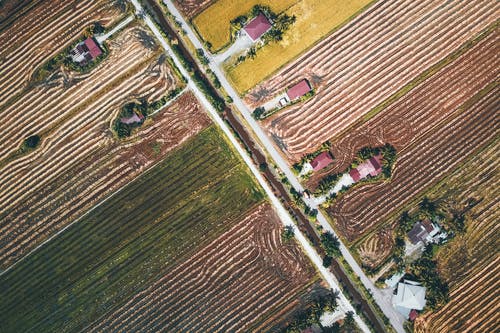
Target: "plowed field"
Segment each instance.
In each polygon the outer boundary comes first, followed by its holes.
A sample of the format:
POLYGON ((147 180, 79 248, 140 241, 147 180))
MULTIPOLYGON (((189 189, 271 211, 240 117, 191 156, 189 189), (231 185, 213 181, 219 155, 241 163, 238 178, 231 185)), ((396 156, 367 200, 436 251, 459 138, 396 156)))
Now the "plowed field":
POLYGON ((209 121, 193 96, 187 95, 182 97, 165 112, 158 113, 154 120, 147 120, 144 130, 125 142, 120 142, 114 138, 110 128, 122 105, 134 98, 144 97, 151 101, 158 99, 176 86, 178 80, 162 55, 157 50, 145 48, 141 41, 145 31, 140 26, 131 26, 107 42, 110 52, 107 58, 88 74, 78 74, 61 68, 45 81, 21 90, 14 102, 0 107, 4 120, 0 125, 0 267, 5 268, 50 235, 59 230, 105 196, 137 176, 142 171, 163 157, 165 153, 208 125, 209 121), (39 147, 26 155, 16 155, 16 151, 25 137, 32 134, 40 134, 42 141, 39 147))
POLYGON ((297 295, 309 286, 314 276, 314 271, 297 246, 292 244, 284 245, 281 240, 279 219, 270 206, 262 204, 229 230, 186 261, 174 268, 143 292, 133 297, 122 307, 99 322, 91 331, 163 331, 176 332, 187 331, 198 332, 219 331, 230 332, 262 330, 271 324, 281 320, 290 308, 297 304, 297 295))
POLYGON ((379 224, 395 211, 398 206, 412 200, 427 187, 433 185, 467 158, 474 155, 480 147, 488 143, 498 134, 496 127, 491 125, 497 121, 496 113, 498 106, 497 96, 498 88, 494 82, 498 79, 500 64, 496 56, 499 33, 495 31, 473 48, 398 101, 379 114, 337 141, 332 142, 339 170, 343 168, 352 160, 354 153, 363 146, 386 143, 394 145, 398 153, 398 159, 390 182, 378 183, 352 188, 329 208, 329 212, 336 220, 338 229, 348 241, 356 240, 370 228, 379 224), (476 93, 484 88, 481 94, 476 93))
POLYGON ((205 8, 209 7, 212 3, 216 1, 217 0, 175 0, 176 7, 181 11, 183 15, 189 19, 190 19, 202 12, 205 8))
MULTIPOLYGON (((196 254, 198 249, 208 246, 211 242, 247 216, 248 212, 263 202, 263 194, 247 169, 216 128, 210 126, 170 153, 163 160, 126 186, 48 242, 31 253, 11 269, 0 275, 0 331, 5 332, 68 332, 81 331, 90 325, 100 322, 102 316, 110 315, 137 294, 196 254)), ((272 243, 276 240, 274 230, 268 234, 263 230, 256 233, 255 241, 262 253, 263 260, 270 265, 280 260, 288 260, 281 266, 276 266, 276 272, 287 274, 305 259, 288 264, 295 250, 270 254, 271 249, 280 248, 272 243)), ((220 270, 210 267, 210 274, 217 276, 220 270)), ((257 252, 248 249, 253 255, 257 252)))
POLYGON ((499 230, 499 187, 500 183, 498 163, 500 145, 497 141, 473 159, 456 172, 429 192, 429 197, 438 199, 445 198, 445 205, 456 206, 461 206, 470 198, 481 200, 468 214, 467 230, 464 235, 458 236, 443 248, 437 255, 440 273, 450 286, 450 302, 438 311, 426 315, 418 319, 415 324, 415 332, 498 332, 500 319, 498 299, 499 278, 500 274, 498 251, 500 245, 499 230))
POLYGON ((246 101, 253 106, 260 105, 302 78, 310 79, 317 93, 306 102, 293 105, 266 120, 264 125, 290 160, 297 161, 305 154, 316 150, 320 144, 340 134, 358 119, 432 65, 449 54, 495 21, 500 6, 497 2, 477 0, 464 2, 436 0, 417 1, 400 0, 396 1, 380 1, 348 24, 326 38, 270 79, 259 85, 246 96, 246 101))
POLYGON ((59 52, 71 42, 80 36, 85 28, 98 21, 108 26, 120 20, 120 13, 112 1, 102 0, 95 1, 91 0, 73 1, 56 0, 52 1, 40 1, 33 7, 28 6, 28 12, 21 11, 15 14, 10 25, 4 30, 0 32, 0 71, 1 75, 0 80, 0 107, 13 102, 25 86, 29 85, 29 80, 34 70, 59 52))

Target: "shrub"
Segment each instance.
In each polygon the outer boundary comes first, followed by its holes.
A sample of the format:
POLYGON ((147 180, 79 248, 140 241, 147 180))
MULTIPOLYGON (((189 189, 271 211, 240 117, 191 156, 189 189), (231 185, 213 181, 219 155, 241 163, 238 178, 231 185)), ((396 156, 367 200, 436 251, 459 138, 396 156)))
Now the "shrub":
POLYGON ((294 230, 293 226, 289 225, 288 225, 286 226, 285 226, 281 234, 282 239, 286 242, 294 238, 294 230))
POLYGON ((36 135, 31 135, 24 140, 23 145, 25 147, 29 149, 33 149, 37 147, 40 141, 40 136, 36 135))

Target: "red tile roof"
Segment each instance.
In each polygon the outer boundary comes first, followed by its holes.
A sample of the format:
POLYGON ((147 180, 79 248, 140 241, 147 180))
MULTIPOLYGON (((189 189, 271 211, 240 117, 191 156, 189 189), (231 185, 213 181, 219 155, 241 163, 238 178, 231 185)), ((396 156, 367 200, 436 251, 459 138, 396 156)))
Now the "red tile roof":
POLYGON ((102 52, 98 45, 97 45, 93 39, 94 38, 88 37, 84 42, 84 43, 87 47, 92 58, 93 59, 94 59, 100 55, 102 54, 102 52))
POLYGON ((294 100, 304 95, 310 91, 312 90, 312 89, 307 80, 303 79, 289 89, 288 88, 287 94, 290 100, 294 100))
POLYGON ((414 321, 418 316, 418 314, 416 310, 414 309, 412 309, 409 314, 409 319, 410 321, 414 321))
POLYGON ((423 227, 425 228, 428 233, 430 233, 434 230, 434 226, 432 224, 429 219, 426 219, 421 222, 423 227))
POLYGON ((352 169, 349 173, 352 179, 356 182, 363 179, 369 175, 374 177, 381 173, 382 169, 380 160, 381 162, 382 155, 378 155, 372 157, 364 162, 358 165, 357 168, 352 169))
POLYGON ((351 177, 354 181, 355 182, 359 181, 361 178, 361 176, 359 172, 356 168, 352 169, 351 170, 349 173, 351 177))
POLYGON ((333 160, 330 155, 329 152, 325 151, 320 154, 312 160, 310 164, 313 168, 314 172, 322 169, 327 166, 331 163, 333 162, 333 160))
POLYGON ((256 17, 247 24, 244 29, 246 32, 251 38, 251 39, 255 41, 271 28, 272 25, 263 13, 259 13, 256 17))

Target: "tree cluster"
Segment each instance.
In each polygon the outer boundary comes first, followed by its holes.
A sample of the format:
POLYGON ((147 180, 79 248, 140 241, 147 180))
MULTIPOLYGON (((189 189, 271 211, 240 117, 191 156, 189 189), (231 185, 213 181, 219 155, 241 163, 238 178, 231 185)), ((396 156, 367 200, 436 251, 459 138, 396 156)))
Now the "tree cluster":
POLYGON ((339 257, 342 255, 340 249, 340 243, 337 237, 327 230, 326 232, 322 233, 320 237, 321 243, 323 248, 328 256, 333 257, 339 257))
POLYGON ((329 291, 324 295, 320 296, 316 296, 312 301, 310 305, 307 309, 300 311, 295 314, 293 319, 288 325, 284 332, 301 332, 305 329, 312 326, 312 325, 319 324, 321 315, 325 312, 331 312, 336 310, 338 306, 337 300, 339 295, 339 293, 335 291, 329 291))
POLYGON ((437 262, 433 258, 433 246, 427 246, 421 258, 411 264, 410 268, 411 274, 427 288, 426 297, 427 301, 426 305, 432 310, 434 310, 445 304, 449 301, 449 287, 447 283, 441 279, 437 267, 437 262))
POLYGON ((133 129, 140 127, 144 122, 145 119, 149 116, 155 111, 159 109, 169 101, 180 93, 181 89, 179 86, 178 88, 171 90, 168 94, 164 96, 160 99, 151 103, 148 103, 147 100, 143 98, 138 101, 140 102, 134 102, 128 103, 123 106, 121 111, 118 116, 115 120, 113 124, 113 129, 119 138, 124 138, 130 136, 132 133, 133 129), (142 121, 128 124, 121 122, 121 118, 129 118, 135 114, 142 117, 142 121))
POLYGON ((23 144, 23 148, 28 149, 33 149, 37 147, 40 141, 41 140, 39 135, 31 135, 24 140, 23 144))

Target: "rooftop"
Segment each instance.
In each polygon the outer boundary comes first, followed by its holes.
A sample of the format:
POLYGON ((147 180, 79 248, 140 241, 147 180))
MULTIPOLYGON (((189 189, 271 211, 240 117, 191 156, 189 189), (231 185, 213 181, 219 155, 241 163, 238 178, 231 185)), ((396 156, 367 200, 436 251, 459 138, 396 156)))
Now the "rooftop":
POLYGON ((326 151, 321 153, 312 160, 310 164, 313 168, 314 172, 322 169, 327 166, 331 163, 333 162, 333 160, 329 152, 326 151))
POLYGON ((261 37, 266 32, 271 29, 272 25, 271 24, 267 18, 263 13, 259 13, 259 15, 258 15, 247 24, 244 29, 249 36, 254 41, 261 37))
POLYGON ((304 79, 299 82, 287 90, 287 94, 290 100, 294 100, 301 97, 311 91, 312 89, 307 80, 305 79, 304 79))
POLYGON ((97 57, 102 54, 102 52, 100 48, 96 43, 93 38, 89 37, 84 42, 85 46, 87 47, 89 51, 88 51, 92 59, 96 58, 97 57))
POLYGON ((425 297, 426 289, 425 287, 420 286, 420 284, 414 281, 404 280, 404 282, 398 284, 397 294, 393 297, 392 302, 395 307, 399 308, 410 309, 404 313, 408 315, 411 309, 422 310, 426 303, 425 297))

